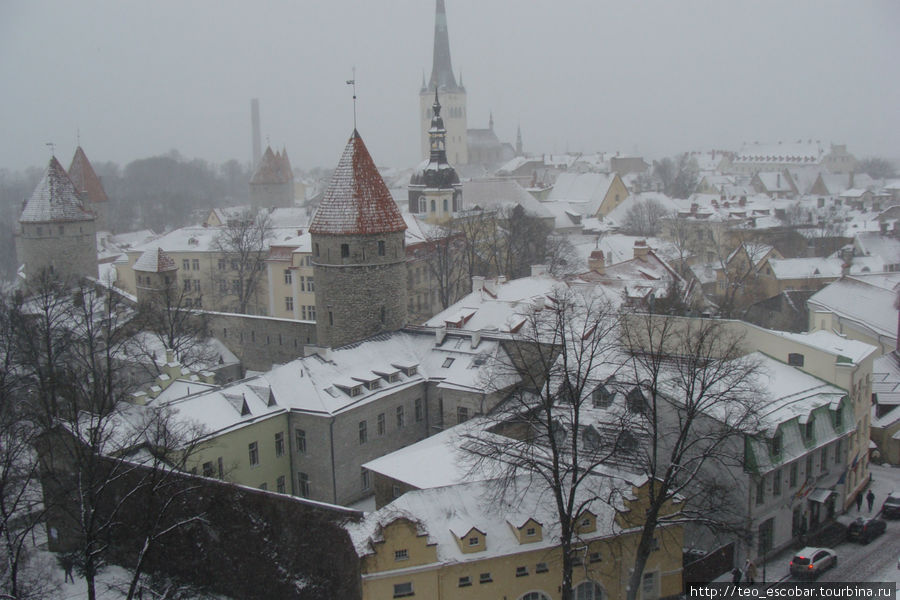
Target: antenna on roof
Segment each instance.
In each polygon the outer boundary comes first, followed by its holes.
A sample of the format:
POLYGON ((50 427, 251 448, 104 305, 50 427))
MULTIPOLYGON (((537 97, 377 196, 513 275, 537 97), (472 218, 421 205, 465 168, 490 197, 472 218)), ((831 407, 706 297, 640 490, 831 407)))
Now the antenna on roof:
POLYGON ((45 145, 50 148, 52 157, 53 156, 55 156, 55 144, 52 142, 46 142, 45 145))
POLYGON ((353 78, 349 80, 346 80, 346 84, 353 86, 353 104, 354 126, 354 131, 356 131, 357 125, 356 103, 357 99, 356 89, 355 72, 355 65, 352 69, 353 78))

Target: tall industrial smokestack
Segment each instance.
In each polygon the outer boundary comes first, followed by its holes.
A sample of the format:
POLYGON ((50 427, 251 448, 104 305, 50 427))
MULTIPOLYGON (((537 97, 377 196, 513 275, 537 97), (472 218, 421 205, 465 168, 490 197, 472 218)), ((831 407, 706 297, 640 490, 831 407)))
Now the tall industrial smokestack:
POLYGON ((255 98, 251 100, 251 113, 252 135, 253 169, 255 170, 259 164, 261 157, 261 140, 260 127, 259 104, 259 100, 255 98))

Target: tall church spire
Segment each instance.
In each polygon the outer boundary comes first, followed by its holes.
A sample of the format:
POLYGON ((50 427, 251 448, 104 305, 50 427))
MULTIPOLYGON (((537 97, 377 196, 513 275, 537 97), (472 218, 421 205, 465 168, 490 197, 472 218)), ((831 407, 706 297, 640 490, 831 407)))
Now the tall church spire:
POLYGON ((444 0, 436 0, 436 10, 434 35, 433 66, 428 88, 438 87, 448 91, 460 90, 462 86, 457 84, 452 67, 444 0))
POLYGON ((442 117, 440 115, 441 107, 438 96, 438 89, 435 87, 435 95, 432 107, 433 116, 431 122, 431 126, 429 130, 430 148, 430 162, 436 164, 446 164, 447 162, 445 145, 446 135, 442 117))

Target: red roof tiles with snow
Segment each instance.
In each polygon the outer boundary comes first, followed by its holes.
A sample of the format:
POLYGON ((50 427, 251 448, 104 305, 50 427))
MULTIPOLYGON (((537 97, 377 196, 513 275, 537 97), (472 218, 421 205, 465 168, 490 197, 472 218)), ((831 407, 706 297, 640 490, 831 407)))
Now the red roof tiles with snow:
POLYGON ((86 156, 82 148, 79 146, 76 151, 69 169, 68 174, 79 193, 86 195, 86 200, 91 203, 104 202, 108 201, 108 197, 102 186, 100 179, 96 174, 90 162, 86 156))
POLYGON ((177 270, 177 267, 174 260, 166 253, 160 247, 149 249, 143 253, 133 265, 133 270, 137 271, 158 273, 177 270))
POLYGON ((32 195, 25 203, 19 221, 23 222, 55 222, 86 221, 93 220, 94 216, 84 209, 74 183, 55 157, 52 157, 45 173, 32 195))
POLYGON ((372 234, 403 231, 408 228, 401 214, 358 132, 354 130, 309 228, 311 234, 372 234))

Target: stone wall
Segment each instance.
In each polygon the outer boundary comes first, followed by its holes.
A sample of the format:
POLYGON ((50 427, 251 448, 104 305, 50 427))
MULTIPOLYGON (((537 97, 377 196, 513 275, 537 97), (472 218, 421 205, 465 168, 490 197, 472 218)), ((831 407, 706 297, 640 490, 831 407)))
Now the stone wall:
POLYGON ((369 235, 312 235, 313 262, 316 285, 316 319, 319 346, 337 347, 361 340, 384 331, 401 329, 407 321, 406 258, 403 232, 369 235), (379 253, 379 242, 384 244, 384 253, 379 253), (347 247, 346 257, 342 251, 343 244, 347 247))
POLYGON ((93 221, 80 221, 61 223, 24 223, 18 237, 17 249, 20 253, 19 262, 25 264, 26 274, 33 278, 43 269, 51 268, 61 279, 98 276, 97 257, 95 234, 95 225, 93 221))
POLYGON ((316 344, 316 322, 227 313, 209 312, 211 334, 225 344, 227 348, 239 358, 246 369, 261 371, 269 370, 273 364, 283 364, 303 355, 304 346, 316 344))

